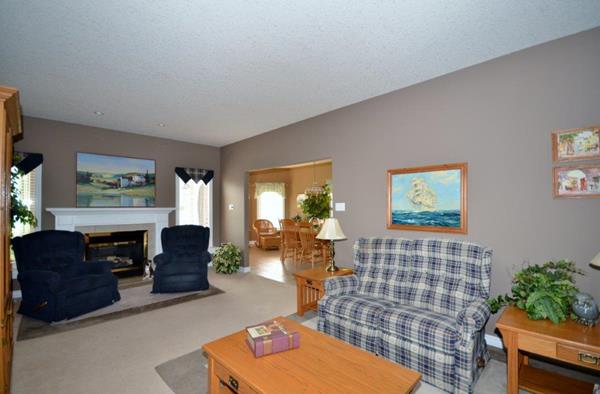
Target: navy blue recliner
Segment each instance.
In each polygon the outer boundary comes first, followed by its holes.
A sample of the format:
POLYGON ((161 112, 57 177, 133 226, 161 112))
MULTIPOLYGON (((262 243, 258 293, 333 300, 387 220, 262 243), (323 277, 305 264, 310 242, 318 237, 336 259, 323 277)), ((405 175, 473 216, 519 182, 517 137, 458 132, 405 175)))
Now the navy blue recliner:
POLYGON ((209 284, 207 276, 207 267, 212 258, 208 250, 208 246, 210 234, 210 229, 206 227, 193 225, 182 225, 162 229, 161 237, 163 253, 156 255, 154 259, 155 267, 153 287, 152 293, 167 293, 205 290, 209 288, 209 284))
POLYGON ((71 318, 110 305, 120 299, 117 278, 112 274, 110 263, 105 261, 84 261, 84 236, 78 232, 49 230, 36 232, 20 237, 13 238, 12 242, 18 270, 18 278, 23 296, 18 313, 48 322, 71 318))

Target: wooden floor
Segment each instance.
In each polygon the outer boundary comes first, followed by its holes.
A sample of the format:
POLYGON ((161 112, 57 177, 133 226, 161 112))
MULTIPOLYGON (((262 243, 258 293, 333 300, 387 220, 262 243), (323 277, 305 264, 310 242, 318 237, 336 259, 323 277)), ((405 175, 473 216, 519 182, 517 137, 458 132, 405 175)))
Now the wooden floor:
MULTIPOLYGON (((294 273, 300 271, 312 268, 311 263, 294 263, 291 258, 288 258, 283 265, 280 260, 280 250, 263 250, 257 247, 251 246, 249 251, 251 272, 262 277, 284 283, 295 284, 294 273)), ((314 266, 323 266, 323 264, 319 263, 314 266)))

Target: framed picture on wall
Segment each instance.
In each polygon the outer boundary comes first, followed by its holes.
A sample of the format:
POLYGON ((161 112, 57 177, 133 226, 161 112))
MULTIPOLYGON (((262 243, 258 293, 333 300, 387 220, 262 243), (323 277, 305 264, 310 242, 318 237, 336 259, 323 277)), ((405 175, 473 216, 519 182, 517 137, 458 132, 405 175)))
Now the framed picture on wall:
POLYGON ((76 178, 76 195, 77 207, 155 207, 156 190, 155 185, 156 177, 154 160, 87 153, 77 153, 76 178))
POLYGON ((467 163, 458 163, 430 166, 389 170, 387 174, 388 185, 387 228, 412 231, 424 231, 458 233, 467 233, 467 163))
POLYGON ((600 197, 600 164, 594 164, 592 165, 586 165, 567 167, 555 167, 553 170, 553 180, 554 196, 560 198, 596 198, 600 197))
POLYGON ((555 131, 552 135, 553 159, 556 162, 572 161, 596 159, 600 159, 600 126, 592 126, 590 127, 555 131))

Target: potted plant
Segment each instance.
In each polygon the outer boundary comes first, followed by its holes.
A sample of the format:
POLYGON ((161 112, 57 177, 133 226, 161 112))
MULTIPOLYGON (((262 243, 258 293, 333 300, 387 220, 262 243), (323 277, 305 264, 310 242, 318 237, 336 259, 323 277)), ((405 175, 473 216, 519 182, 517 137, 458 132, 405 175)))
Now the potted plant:
POLYGON ((316 218, 321 220, 330 217, 331 197, 331 192, 328 185, 323 185, 323 191, 319 193, 306 193, 306 197, 301 202, 301 209, 309 222, 316 218))
POLYGON ((225 243, 216 249, 213 255, 212 261, 214 266, 217 273, 231 274, 235 272, 239 269, 242 258, 242 252, 238 247, 231 243, 225 243))
POLYGON ((566 260, 561 260, 557 262, 550 261, 542 265, 531 265, 527 266, 515 274, 511 291, 512 295, 504 294, 488 300, 492 313, 496 313, 500 308, 506 305, 513 305, 520 309, 525 310, 529 318, 535 320, 548 319, 556 324, 569 318, 577 318, 572 310, 572 304, 578 291, 574 278, 575 274, 584 275, 583 271, 577 268, 573 262, 566 260))

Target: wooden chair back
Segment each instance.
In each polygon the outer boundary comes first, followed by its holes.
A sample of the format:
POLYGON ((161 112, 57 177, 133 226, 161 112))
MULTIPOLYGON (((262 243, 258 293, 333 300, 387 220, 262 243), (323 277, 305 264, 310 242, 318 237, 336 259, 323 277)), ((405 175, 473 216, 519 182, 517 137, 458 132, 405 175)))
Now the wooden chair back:
POLYGON ((315 248, 315 240, 316 234, 308 229, 301 229, 298 234, 299 234, 299 238, 300 240, 301 246, 304 252, 312 252, 315 248))

